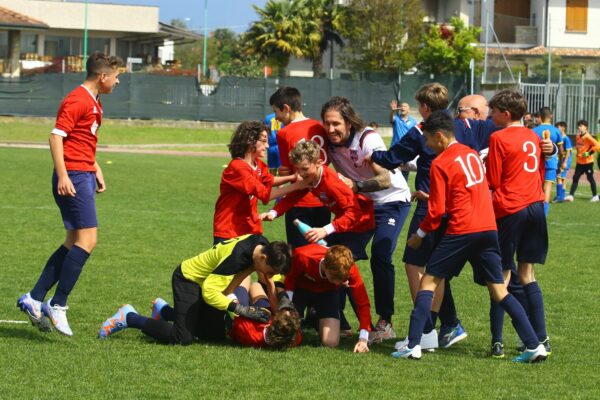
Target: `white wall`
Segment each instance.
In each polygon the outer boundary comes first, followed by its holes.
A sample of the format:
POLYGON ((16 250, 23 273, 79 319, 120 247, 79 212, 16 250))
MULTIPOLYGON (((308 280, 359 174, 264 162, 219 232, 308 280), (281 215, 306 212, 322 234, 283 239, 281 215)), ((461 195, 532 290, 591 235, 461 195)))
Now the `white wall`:
MULTIPOLYGON (((88 3, 88 30, 95 30, 129 32, 158 32, 159 26, 159 8, 151 6, 135 6, 108 4, 88 3)), ((35 0, 0 0, 0 6, 4 7, 46 23, 50 28, 71 29, 84 29, 85 3, 81 3, 35 0)))
POLYGON ((588 10, 587 33, 571 33, 566 31, 566 0, 549 0, 549 13, 550 17, 549 28, 550 47, 587 48, 600 49, 600 0, 588 0, 588 10))

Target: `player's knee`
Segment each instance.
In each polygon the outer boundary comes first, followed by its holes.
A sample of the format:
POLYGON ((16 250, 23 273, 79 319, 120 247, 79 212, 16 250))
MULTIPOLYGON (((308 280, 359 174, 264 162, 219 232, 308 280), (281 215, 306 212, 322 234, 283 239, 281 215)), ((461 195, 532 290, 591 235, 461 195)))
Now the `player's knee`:
POLYGON ((339 344, 339 337, 336 337, 332 335, 326 335, 328 336, 323 336, 321 339, 321 344, 325 347, 334 348, 338 346, 339 344))

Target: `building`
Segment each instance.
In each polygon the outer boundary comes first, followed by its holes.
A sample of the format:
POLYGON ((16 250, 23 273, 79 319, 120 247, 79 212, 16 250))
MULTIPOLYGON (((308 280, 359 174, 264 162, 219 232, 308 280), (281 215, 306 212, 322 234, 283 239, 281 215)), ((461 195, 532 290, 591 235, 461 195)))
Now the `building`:
MULTIPOLYGON (((61 68, 74 71, 81 70, 84 50, 84 30, 88 29, 87 52, 99 51, 125 59, 132 58, 148 64, 169 60, 159 60, 159 49, 165 44, 165 40, 170 41, 170 45, 202 39, 201 35, 163 23, 159 21, 159 8, 154 6, 103 4, 91 2, 87 4, 87 24, 86 20, 86 4, 82 2, 67 2, 55 0, 0 0, 0 57, 3 61, 4 73, 18 76, 21 70, 30 65, 39 67, 50 63, 57 67, 57 62, 61 63, 61 68)), ((167 49, 160 52, 172 56, 173 52, 167 49)))

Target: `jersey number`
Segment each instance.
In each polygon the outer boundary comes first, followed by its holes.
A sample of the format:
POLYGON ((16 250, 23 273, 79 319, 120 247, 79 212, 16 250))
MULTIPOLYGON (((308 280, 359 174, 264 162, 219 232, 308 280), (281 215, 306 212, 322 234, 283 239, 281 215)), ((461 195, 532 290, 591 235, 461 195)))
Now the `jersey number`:
POLYGON ((484 168, 479 157, 475 154, 470 153, 466 156, 466 160, 459 156, 455 159, 460 165, 467 179, 467 188, 483 182, 485 175, 484 168))
POLYGON ((538 165, 537 148, 534 143, 530 141, 523 142, 523 150, 527 155, 533 159, 533 165, 531 168, 529 165, 529 160, 525 161, 523 165, 525 171, 532 173, 538 171, 538 165))

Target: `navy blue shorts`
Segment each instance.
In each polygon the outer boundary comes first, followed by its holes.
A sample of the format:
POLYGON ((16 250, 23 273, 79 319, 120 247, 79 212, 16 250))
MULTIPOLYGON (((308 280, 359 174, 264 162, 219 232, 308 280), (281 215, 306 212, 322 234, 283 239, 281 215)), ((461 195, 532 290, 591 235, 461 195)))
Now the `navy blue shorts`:
MULTIPOLYGON (((443 219, 439 228, 434 232, 429 233, 423 240, 421 246, 415 250, 405 245, 404 253, 402 261, 407 264, 410 264, 418 266, 425 266, 428 262, 435 247, 443 235, 445 231, 447 223, 447 219, 443 219)), ((409 226, 407 237, 407 240, 414 232, 415 234, 420 224, 427 214, 427 208, 418 205, 414 213, 409 226)))
POLYGON ((486 231, 468 234, 456 235, 447 234, 443 236, 438 244, 435 248, 428 262, 425 270, 427 274, 449 280, 453 277, 459 275, 466 262, 470 262, 474 268, 478 269, 478 272, 485 282, 490 283, 504 284, 497 232, 495 231, 486 231))
POLYGON ((366 232, 335 232, 325 238, 328 246, 339 245, 343 245, 349 248, 353 255, 354 261, 363 260, 367 260, 368 256, 366 252, 366 248, 375 231, 374 229, 366 232))
POLYGON ((295 288, 292 300, 296 309, 300 315, 304 315, 305 309, 308 307, 313 307, 316 312, 317 319, 330 318, 340 319, 339 310, 339 291, 314 292, 301 288, 295 288))
POLYGON ((517 262, 544 264, 545 262, 548 250, 548 234, 543 202, 540 201, 532 204, 525 208, 513 214, 504 217, 497 220, 498 234, 503 269, 515 269, 515 253, 517 262))
POLYGON ((98 226, 95 203, 96 181, 96 177, 94 172, 73 171, 68 171, 68 175, 72 182, 76 191, 75 197, 65 196, 59 196, 57 191, 58 179, 56 172, 53 173, 52 182, 52 188, 55 201, 60 210, 64 225, 67 230, 90 228, 98 226))

